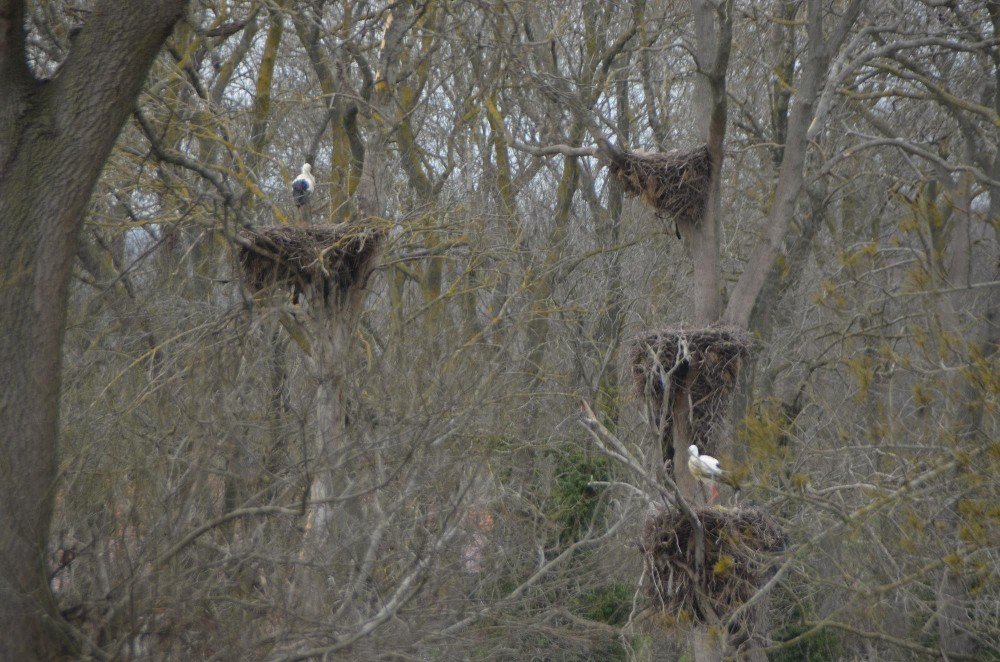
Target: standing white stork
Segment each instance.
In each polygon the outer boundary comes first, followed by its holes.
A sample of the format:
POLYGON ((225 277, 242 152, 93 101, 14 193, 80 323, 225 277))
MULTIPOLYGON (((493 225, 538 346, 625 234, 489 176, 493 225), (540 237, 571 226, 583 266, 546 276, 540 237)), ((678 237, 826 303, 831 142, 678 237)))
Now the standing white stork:
POLYGON ((301 208, 307 204, 310 196, 315 187, 315 180, 311 172, 312 169, 310 163, 304 163, 300 173, 292 182, 292 195, 296 206, 301 208))
POLYGON ((708 485, 710 490, 710 496, 707 503, 711 504, 718 496, 719 492, 715 483, 716 479, 725 479, 726 473, 720 468, 718 459, 707 455, 701 455, 697 446, 693 444, 688 447, 689 456, 688 461, 688 469, 693 476, 702 483, 708 485))

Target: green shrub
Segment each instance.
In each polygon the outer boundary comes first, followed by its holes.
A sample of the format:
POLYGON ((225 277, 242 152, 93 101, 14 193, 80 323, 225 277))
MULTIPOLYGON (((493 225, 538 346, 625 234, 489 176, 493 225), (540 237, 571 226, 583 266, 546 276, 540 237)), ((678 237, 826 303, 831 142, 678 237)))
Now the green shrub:
POLYGON ((557 527, 557 538, 560 545, 569 544, 579 539, 599 516, 598 509, 601 490, 590 485, 593 480, 604 481, 609 477, 606 461, 600 457, 587 458, 580 451, 574 451, 557 459, 556 480, 552 491, 550 505, 551 520, 557 527))
MULTIPOLYGON (((843 648, 840 636, 835 632, 827 628, 820 628, 814 633, 805 638, 778 651, 769 657, 772 662, 834 662, 843 658, 843 648)), ((789 625, 772 634, 775 640, 781 642, 789 641, 809 630, 810 626, 802 625, 789 625)))
POLYGON ((625 625, 631 610, 634 587, 622 582, 614 582, 594 589, 580 596, 577 612, 581 617, 615 626, 625 625))

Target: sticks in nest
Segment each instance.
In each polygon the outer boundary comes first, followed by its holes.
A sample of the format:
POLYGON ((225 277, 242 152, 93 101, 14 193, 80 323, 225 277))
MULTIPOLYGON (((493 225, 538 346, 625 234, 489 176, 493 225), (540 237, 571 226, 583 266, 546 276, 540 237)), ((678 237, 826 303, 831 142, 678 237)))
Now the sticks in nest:
POLYGON ((635 391, 649 406, 652 420, 660 433, 666 462, 673 458, 673 399, 688 396, 690 405, 691 443, 696 443, 702 451, 710 454, 714 452, 714 430, 721 418, 738 378, 743 359, 748 356, 751 348, 751 339, 745 331, 735 328, 720 327, 696 330, 667 329, 640 334, 630 343, 630 360, 635 391))
POLYGON ((601 154, 611 173, 620 182, 626 193, 640 196, 645 204, 654 209, 659 216, 672 218, 679 225, 696 225, 702 218, 707 200, 710 176, 711 160, 707 144, 688 151, 673 151, 665 153, 635 152, 615 150, 601 154))
POLYGON ((356 287, 364 287, 381 242, 382 233, 374 229, 339 225, 301 227, 281 226, 243 229, 237 248, 237 255, 246 285, 254 294, 273 288, 291 289, 296 293, 310 291, 313 286, 326 299, 335 291, 342 293, 356 287))
POLYGON ((715 507, 694 508, 705 532, 704 581, 700 582, 696 571, 695 530, 689 517, 676 509, 666 509, 649 515, 645 523, 640 545, 651 582, 647 585, 647 595, 653 602, 653 607, 677 622, 709 622, 714 618, 722 618, 750 600, 767 582, 774 572, 776 557, 787 547, 787 537, 780 525, 771 515, 757 508, 722 509, 715 507))

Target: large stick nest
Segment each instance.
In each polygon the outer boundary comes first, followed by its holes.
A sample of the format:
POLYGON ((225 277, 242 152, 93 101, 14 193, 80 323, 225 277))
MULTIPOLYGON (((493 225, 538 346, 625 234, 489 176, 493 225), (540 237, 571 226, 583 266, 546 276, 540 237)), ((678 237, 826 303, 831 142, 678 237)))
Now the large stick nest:
POLYGON ((615 150, 604 155, 609 171, 620 183, 626 193, 640 196, 645 204, 654 209, 659 216, 672 218, 680 225, 697 225, 703 216, 708 194, 711 161, 707 144, 688 151, 673 151, 665 153, 635 152, 615 150))
POLYGON ((644 560, 651 581, 647 586, 647 597, 653 601, 653 608, 678 623, 711 622, 711 615, 722 619, 744 604, 762 588, 773 575, 777 555, 786 550, 787 536, 777 521, 765 511, 754 508, 725 509, 716 507, 699 507, 694 510, 704 530, 704 579, 700 587, 697 574, 695 528, 687 515, 677 509, 665 509, 650 515, 645 522, 641 543, 644 560))
POLYGON ((746 332, 737 328, 720 327, 695 330, 668 329, 643 333, 637 336, 630 344, 630 361, 635 391, 648 404, 652 420, 660 434, 666 462, 673 458, 673 402, 676 397, 689 397, 691 443, 697 444, 703 453, 714 453, 715 431, 723 416, 731 394, 736 384, 743 361, 750 354, 751 340, 746 332))
POLYGON ((290 289, 295 293, 313 291, 321 292, 326 300, 335 290, 343 293, 355 287, 364 287, 381 242, 382 233, 374 229, 341 224, 307 227, 277 226, 241 230, 237 253, 246 286, 255 293, 271 289, 290 289))

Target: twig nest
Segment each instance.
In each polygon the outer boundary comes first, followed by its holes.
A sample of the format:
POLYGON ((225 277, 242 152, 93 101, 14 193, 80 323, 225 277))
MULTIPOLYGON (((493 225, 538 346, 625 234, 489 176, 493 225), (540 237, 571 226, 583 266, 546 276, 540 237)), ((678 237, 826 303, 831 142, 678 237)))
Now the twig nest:
POLYGON ((630 345, 630 361, 635 392, 649 405, 655 424, 660 432, 666 453, 664 459, 669 460, 672 456, 673 414, 672 398, 684 396, 682 387, 687 384, 691 415, 692 443, 696 443, 703 453, 714 453, 714 429, 723 416, 724 409, 736 384, 743 361, 749 354, 752 345, 750 335, 738 328, 718 327, 696 330, 668 329, 643 333, 634 338, 630 345))
POLYGON ((655 210, 657 215, 671 218, 679 224, 696 225, 703 216, 708 194, 711 162, 707 144, 688 151, 673 151, 665 153, 633 152, 614 150, 602 154, 602 159, 607 163, 610 173, 619 181, 626 193, 640 196, 645 204, 655 210))
POLYGON ((648 515, 640 544, 650 582, 647 586, 647 596, 652 602, 652 608, 676 624, 710 622, 710 613, 722 619, 744 604, 760 590, 773 575, 777 556, 787 547, 787 536, 777 521, 766 512, 755 508, 724 509, 717 507, 700 507, 693 509, 705 531, 704 582, 699 589, 696 568, 696 551, 695 530, 689 517, 679 510, 664 510, 648 515))
POLYGON ((242 230, 237 248, 237 255, 246 286, 255 293, 271 289, 290 289, 295 292, 318 291, 326 298, 334 291, 346 292, 351 289, 364 287, 381 243, 382 233, 376 229, 345 224, 304 227, 278 226, 242 230))

